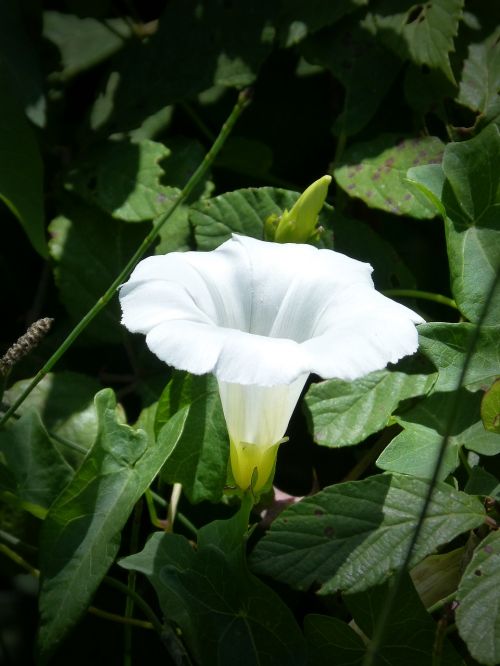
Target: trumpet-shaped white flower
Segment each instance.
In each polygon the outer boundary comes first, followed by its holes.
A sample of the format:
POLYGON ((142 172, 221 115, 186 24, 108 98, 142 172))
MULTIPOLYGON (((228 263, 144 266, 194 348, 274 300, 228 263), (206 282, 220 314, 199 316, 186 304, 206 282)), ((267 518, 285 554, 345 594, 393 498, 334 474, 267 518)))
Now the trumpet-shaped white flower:
POLYGON ((122 323, 131 331, 146 334, 147 345, 159 358, 174 367, 196 374, 213 373, 217 379, 230 438, 231 467, 236 483, 243 489, 250 487, 255 467, 254 490, 261 490, 272 474, 277 450, 309 373, 315 373, 324 378, 356 379, 416 351, 418 340, 415 324, 423 321, 416 313, 376 292, 371 277, 371 266, 336 252, 307 245, 271 243, 235 235, 214 251, 177 253, 150 257, 140 262, 120 292, 123 314, 122 323))

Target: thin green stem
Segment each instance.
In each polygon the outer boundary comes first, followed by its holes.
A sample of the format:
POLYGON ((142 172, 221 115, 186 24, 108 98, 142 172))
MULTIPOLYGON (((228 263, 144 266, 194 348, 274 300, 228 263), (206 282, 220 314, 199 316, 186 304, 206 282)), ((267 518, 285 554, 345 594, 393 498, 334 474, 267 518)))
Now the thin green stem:
POLYGON ((103 582, 107 585, 114 588, 128 596, 132 597, 133 601, 141 610, 151 623, 156 632, 161 636, 163 633, 163 626, 153 610, 138 593, 132 590, 125 584, 120 581, 109 576, 105 576, 103 582))
POLYGON ((150 622, 130 617, 126 617, 115 614, 93 606, 88 608, 89 613, 95 616, 131 627, 137 627, 145 629, 154 629, 153 624, 150 622))
POLYGON ((180 205, 187 200, 193 190, 211 167, 217 155, 227 139, 240 115, 250 101, 249 91, 242 91, 230 115, 212 146, 171 207, 159 218, 129 261, 104 294, 70 333, 56 351, 35 376, 28 386, 0 420, 0 426, 4 424, 14 413, 38 384, 55 365, 78 337, 96 316, 109 302, 113 297, 117 289, 128 277, 135 266, 157 237, 162 227, 180 205))
MULTIPOLYGON (((150 511, 150 515, 153 525, 163 528, 164 524, 158 517, 155 508, 153 504, 153 500, 164 508, 168 508, 168 504, 165 499, 155 492, 151 490, 147 490, 145 495, 148 503, 148 508, 150 511)), ((179 522, 191 532, 197 538, 198 531, 194 524, 183 514, 181 512, 177 512, 176 516, 179 522)))
POLYGON ((457 592, 455 591, 431 605, 427 610, 429 614, 433 614, 435 612, 441 609, 446 605, 454 601, 456 597, 457 592))
POLYGON ((34 577, 39 578, 39 571, 28 562, 20 555, 15 551, 5 544, 0 543, 0 553, 2 553, 21 568, 28 572, 34 577))
MULTIPOLYGON (((139 535, 142 513, 143 503, 141 498, 136 504, 133 512, 132 525, 130 540, 130 554, 134 554, 138 551, 139 535)), ((130 623, 126 623, 124 629, 124 666, 132 666, 132 627, 130 623)), ((128 619, 132 619, 134 608, 134 599, 129 595, 127 595, 124 616, 128 619)), ((129 570, 128 574, 127 583, 129 591, 135 592, 136 586, 136 579, 137 575, 135 570, 129 570)))
POLYGON ((452 299, 443 295, 431 292, 409 289, 390 289, 382 291, 385 296, 396 297, 404 297, 413 298, 432 301, 458 310, 456 302, 452 299))

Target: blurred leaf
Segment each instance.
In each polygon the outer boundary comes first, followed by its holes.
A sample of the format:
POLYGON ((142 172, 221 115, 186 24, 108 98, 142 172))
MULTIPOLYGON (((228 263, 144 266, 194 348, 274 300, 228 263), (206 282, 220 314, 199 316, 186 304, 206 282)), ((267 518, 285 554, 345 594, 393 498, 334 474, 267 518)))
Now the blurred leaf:
MULTIPOLYGON (((97 437, 97 416, 94 404, 94 395, 101 387, 98 381, 86 375, 67 371, 47 374, 31 392, 21 406, 17 410, 19 414, 23 415, 33 408, 40 414, 44 425, 49 432, 63 439, 70 445, 75 445, 85 451, 91 447, 97 437)), ((4 399, 8 404, 12 404, 23 392, 31 382, 32 378, 18 381, 5 392, 4 399)), ((64 456, 68 460, 73 464, 81 460, 82 454, 75 455, 71 449, 56 440, 54 444, 64 456)))
POLYGON ((385 470, 403 473, 431 479, 438 455, 456 400, 460 406, 448 441, 445 455, 441 468, 439 478, 443 480, 458 467, 459 460, 458 455, 461 446, 481 454, 491 456, 500 453, 500 436, 485 430, 479 416, 482 393, 470 393, 463 389, 459 391, 444 393, 434 393, 397 418, 397 422, 405 429, 393 439, 377 460, 377 466, 385 470))
POLYGON ((44 257, 48 256, 44 228, 43 191, 43 167, 36 139, 26 119, 8 72, 0 59, 0 90, 2 90, 2 103, 0 107, 0 197, 18 219, 35 250, 44 257))
POLYGON ((334 241, 335 249, 351 257, 371 264, 374 270, 372 277, 376 287, 380 290, 400 287, 411 288, 416 286, 414 277, 394 248, 387 240, 373 230, 371 226, 354 218, 347 218, 335 210, 333 219, 334 241))
POLYGON ((409 63, 405 70, 404 83, 404 96, 411 109, 422 117, 421 125, 425 125, 424 117, 428 114, 436 114, 444 123, 448 123, 447 100, 455 98, 457 89, 455 84, 451 82, 441 70, 431 69, 424 65, 420 66, 409 63))
MULTIPOLYGON (((389 666, 420 666, 432 663, 435 649, 437 626, 422 604, 409 576, 405 575, 399 588, 390 614, 386 622, 386 633, 378 652, 379 663, 389 666)), ((373 637, 389 593, 389 584, 385 584, 354 595, 346 595, 344 600, 356 623, 367 637, 373 637)), ((444 666, 465 666, 463 661, 448 640, 444 638, 440 654, 440 663, 444 666)))
POLYGON ((148 487, 178 442, 184 424, 185 412, 180 411, 163 430, 162 445, 149 442, 144 431, 137 431, 116 421, 116 399, 110 389, 105 389, 96 395, 95 401, 99 422, 98 437, 92 450, 67 487, 50 508, 42 529, 40 552, 41 585, 40 598, 41 625, 37 641, 42 661, 46 662, 70 629, 80 618, 90 603, 93 595, 117 554, 120 542, 120 533, 137 501, 148 487))
POLYGON ((375 13, 368 16, 367 23, 377 36, 403 59, 409 59, 417 65, 425 65, 442 71, 450 81, 455 82, 450 63, 449 54, 454 51, 454 39, 458 32, 459 22, 462 16, 463 0, 430 0, 421 4, 416 4, 411 0, 382 0, 374 9, 375 13))
POLYGON ((367 125, 379 107, 394 81, 401 66, 400 60, 378 42, 365 30, 358 27, 357 22, 348 21, 329 30, 324 30, 305 41, 301 47, 301 53, 309 62, 321 65, 329 69, 342 84, 345 90, 343 109, 339 117, 334 121, 333 130, 337 135, 350 136, 357 133, 367 125))
POLYGON ((472 469, 468 480, 464 490, 469 494, 474 495, 489 496, 500 500, 500 481, 494 476, 479 466, 472 467, 472 469))
POLYGON ((400 401, 427 393, 433 387, 437 374, 408 374, 396 371, 382 370, 372 373, 352 382, 333 379, 311 385, 305 397, 306 412, 311 421, 314 440, 319 444, 336 448, 356 444, 364 440, 370 435, 384 428, 400 401))
POLYGON ((0 79, 3 106, 8 95, 4 81, 3 66, 8 74, 26 114, 33 123, 40 127, 45 126, 46 114, 46 102, 44 94, 44 74, 42 70, 40 57, 37 51, 39 34, 34 34, 33 28, 30 24, 22 3, 17 0, 1 0, 0 5, 0 79))
POLYGON ((227 431, 220 401, 217 382, 212 375, 194 376, 186 373, 176 372, 160 398, 156 415, 155 429, 161 439, 161 430, 171 417, 180 410, 187 410, 185 425, 177 446, 169 458, 168 463, 162 471, 162 479, 169 483, 182 482, 183 490, 190 501, 194 503, 206 500, 216 502, 221 500, 226 480, 229 449, 227 431))
POLYGON ((456 620, 459 633, 473 657, 482 664, 494 666, 500 662, 500 628, 498 612, 500 601, 500 532, 491 532, 477 547, 473 557, 465 571, 457 591, 457 600, 459 604, 456 611, 456 620))
MULTIPOLYGON (((273 215, 280 216, 285 209, 291 209, 299 197, 299 193, 272 187, 242 189, 226 193, 213 198, 204 200, 192 206, 190 210, 190 221, 193 226, 198 249, 203 250, 213 250, 230 237, 233 232, 259 239, 264 239, 264 224, 267 218, 273 215)), ((319 225, 327 229, 331 229, 333 217, 331 207, 325 205, 319 216, 319 225)), ((331 246, 327 232, 321 236, 320 245, 331 246)))
POLYGON ((201 5, 194 0, 174 0, 167 4, 164 12, 160 18, 157 31, 145 41, 132 43, 119 54, 112 65, 112 71, 117 73, 119 80, 113 98, 114 114, 113 119, 114 129, 129 129, 140 123, 144 117, 178 100, 190 98, 214 85, 240 88, 253 83, 261 64, 270 52, 274 37, 273 16, 275 7, 264 0, 250 2, 233 2, 229 4, 223 0, 217 0, 201 5))
POLYGON ((166 186, 161 183, 164 173, 161 162, 170 156, 171 152, 167 147, 160 143, 148 140, 134 143, 123 141, 110 141, 96 150, 90 157, 70 174, 66 187, 74 190, 87 201, 96 205, 115 218, 130 222, 138 222, 152 219, 163 213, 179 194, 179 190, 175 187, 166 186))
POLYGON ((500 27, 496 26, 490 36, 482 42, 469 45, 468 57, 464 63, 457 101, 472 110, 481 114, 485 121, 489 122, 500 115, 500 27))
MULTIPOLYGON (((492 123, 475 138, 462 142, 448 144, 444 152, 441 178, 438 167, 422 167, 409 171, 408 178, 419 186, 424 193, 441 208, 445 216, 446 239, 450 267, 452 292, 461 312, 473 323, 479 319, 489 290, 500 268, 500 226, 498 221, 500 213, 500 165, 497 157, 500 152, 500 137, 498 128, 492 123)), ((497 283, 484 324, 500 324, 500 287, 497 283)))
MULTIPOLYGON (((321 584, 320 594, 328 594, 340 589, 346 593, 358 592, 383 582, 403 563, 424 503, 430 485, 425 480, 394 474, 384 474, 357 481, 331 486, 283 511, 273 524, 271 529, 257 545, 251 557, 252 568, 258 573, 267 575, 304 591, 315 583, 321 584)), ((409 566, 414 566, 438 546, 479 525, 484 521, 485 513, 480 501, 443 483, 437 483, 409 566)))
POLYGON ((261 582, 247 570, 243 548, 243 535, 247 525, 238 513, 229 520, 211 523, 200 530, 197 550, 193 549, 184 538, 173 534, 154 534, 142 552, 121 560, 120 564, 126 568, 141 571, 147 575, 157 592, 165 617, 179 625, 190 650, 204 666, 232 666, 236 663, 246 666, 285 664, 301 666, 305 663, 305 647, 302 635, 292 613, 275 592, 261 582))
POLYGON ((362 199, 369 207, 381 209, 397 215, 407 215, 421 219, 432 218, 437 213, 428 205, 424 205, 413 196, 404 180, 409 167, 419 164, 440 163, 444 144, 436 137, 415 138, 402 140, 396 134, 384 134, 371 141, 353 146, 344 153, 343 158, 345 165, 335 169, 334 176, 339 186, 351 196, 362 199))
POLYGON ((485 429, 494 433, 500 434, 500 379, 498 379, 484 395, 481 404, 481 416, 485 429))
MULTIPOLYGON (((74 321, 78 322, 95 304, 119 273, 136 250, 146 234, 140 226, 127 225, 108 216, 98 210, 75 201, 63 203, 61 214, 50 223, 49 230, 51 237, 49 244, 50 253, 55 263, 54 271, 61 300, 74 321)), ((116 298, 94 320, 85 331, 85 335, 103 344, 123 342, 123 331, 120 325, 120 309, 116 298)))
POLYGON ((333 3, 326 3, 322 0, 311 0, 305 4, 302 0, 281 0, 277 21, 279 28, 280 41, 286 46, 291 46, 299 42, 307 36, 326 26, 333 24, 345 15, 363 6, 368 4, 368 0, 337 0, 333 3))
POLYGON ((451 594, 455 592, 462 574, 466 552, 466 547, 460 547, 448 552, 434 554, 427 557, 410 571, 412 581, 424 606, 428 608, 451 594))
POLYGON ((110 19, 80 18, 74 15, 49 10, 43 13, 43 36, 59 48, 61 60, 60 77, 64 80, 68 80, 77 74, 93 67, 108 58, 123 47, 132 34, 130 27, 125 20, 120 18, 110 19))
MULTIPOLYGON (((467 323, 431 323, 418 326, 419 336, 419 349, 438 368, 438 377, 433 391, 451 391, 457 389, 459 380, 469 347, 475 335, 475 325, 467 323)), ((497 354, 500 331, 500 326, 482 326, 479 332, 474 351, 470 358, 465 376, 463 380, 463 386, 471 390, 487 387, 500 375, 500 359, 497 354)))
POLYGON ((7 429, 0 431, 0 457, 5 463, 11 477, 12 485, 1 488, 11 492, 23 502, 26 509, 31 510, 30 505, 35 505, 33 513, 40 518, 40 512, 36 510, 39 506, 46 510, 72 477, 72 469, 55 447, 40 418, 39 413, 32 409, 25 410, 24 415, 7 429))
POLYGON ((365 646, 359 635, 346 623, 335 617, 316 614, 308 614, 304 619, 304 631, 308 646, 308 666, 349 666, 361 666, 365 652, 365 646))

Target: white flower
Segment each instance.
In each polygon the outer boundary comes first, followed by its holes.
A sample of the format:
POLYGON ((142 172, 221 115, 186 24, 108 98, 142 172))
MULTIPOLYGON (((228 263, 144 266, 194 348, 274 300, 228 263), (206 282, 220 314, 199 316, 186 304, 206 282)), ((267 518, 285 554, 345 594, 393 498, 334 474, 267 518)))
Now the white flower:
POLYGON ((307 245, 271 243, 235 235, 214 251, 177 253, 150 257, 140 262, 120 292, 123 314, 122 323, 131 331, 146 334, 147 345, 159 358, 174 367, 196 374, 213 373, 217 379, 231 443, 231 467, 236 482, 243 490, 250 486, 255 467, 254 490, 261 490, 272 474, 277 450, 309 373, 315 373, 324 378, 356 379, 416 351, 418 340, 415 324, 423 321, 416 313, 375 291, 371 277, 372 267, 336 252, 307 245))

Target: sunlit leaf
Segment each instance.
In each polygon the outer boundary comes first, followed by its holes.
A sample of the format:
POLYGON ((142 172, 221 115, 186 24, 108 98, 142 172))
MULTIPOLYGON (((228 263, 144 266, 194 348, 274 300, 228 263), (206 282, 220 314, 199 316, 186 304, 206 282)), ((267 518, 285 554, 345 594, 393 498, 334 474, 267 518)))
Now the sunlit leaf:
POLYGON ((118 551, 121 531, 135 504, 150 484, 179 440, 184 424, 185 412, 181 411, 164 427, 161 445, 148 440, 144 431, 133 429, 116 421, 116 401, 111 389, 106 389, 95 396, 99 422, 99 430, 96 443, 68 486, 51 507, 43 526, 40 550, 41 587, 40 602, 41 624, 38 639, 39 652, 43 661, 47 660, 74 624, 80 619, 102 579, 111 565, 118 551))
MULTIPOLYGON (((321 585, 320 593, 327 594, 339 589, 347 593, 358 592, 383 582, 403 563, 417 523, 429 486, 427 481, 402 475, 384 474, 363 480, 331 486, 283 511, 273 524, 270 531, 257 545, 251 557, 252 568, 258 573, 265 574, 304 591, 315 583, 321 585)), ((424 519, 421 532, 410 561, 411 567, 442 544, 479 525, 484 521, 485 513, 480 501, 443 483, 438 483, 424 519)))

